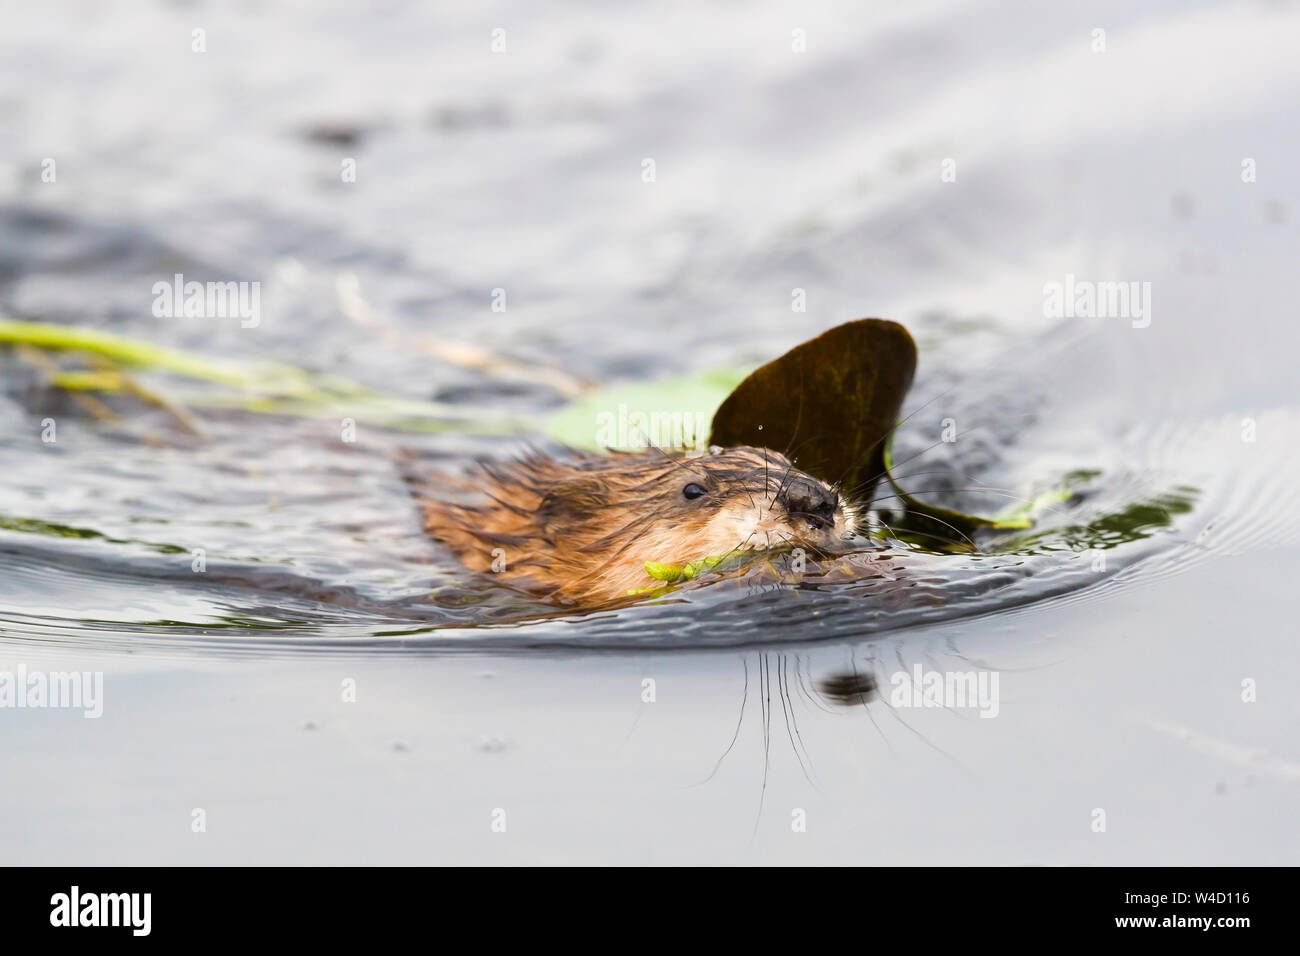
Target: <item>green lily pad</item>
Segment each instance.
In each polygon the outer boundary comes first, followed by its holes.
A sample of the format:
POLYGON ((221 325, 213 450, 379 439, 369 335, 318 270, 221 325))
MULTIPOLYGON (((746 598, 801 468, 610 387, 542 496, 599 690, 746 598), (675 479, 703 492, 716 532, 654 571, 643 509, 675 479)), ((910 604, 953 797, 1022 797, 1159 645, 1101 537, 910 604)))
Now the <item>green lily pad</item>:
POLYGON ((702 449, 707 441, 710 419, 718 406, 744 377, 749 369, 713 369, 690 376, 651 382, 615 383, 570 403, 555 413, 546 425, 551 437, 571 447, 589 450, 641 450, 649 444, 662 448, 702 449))
POLYGON ((890 320, 866 318, 836 326, 755 370, 730 393, 713 416, 710 444, 723 446, 752 445, 782 452, 798 463, 799 469, 831 483, 838 482, 856 498, 866 499, 885 470, 885 448, 916 370, 917 349, 905 327, 890 320))

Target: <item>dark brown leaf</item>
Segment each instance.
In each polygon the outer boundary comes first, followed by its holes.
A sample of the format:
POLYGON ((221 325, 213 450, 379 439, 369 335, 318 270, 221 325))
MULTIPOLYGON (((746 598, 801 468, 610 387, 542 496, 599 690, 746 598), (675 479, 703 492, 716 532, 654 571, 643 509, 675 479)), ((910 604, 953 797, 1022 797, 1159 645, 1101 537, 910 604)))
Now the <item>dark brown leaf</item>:
POLYGON ((801 470, 832 483, 839 481, 857 500, 866 500, 884 471, 884 448, 914 377, 917 355, 915 344, 904 327, 893 321, 869 318, 838 325, 755 370, 732 391, 713 416, 710 445, 754 445, 782 452, 796 462, 801 470))

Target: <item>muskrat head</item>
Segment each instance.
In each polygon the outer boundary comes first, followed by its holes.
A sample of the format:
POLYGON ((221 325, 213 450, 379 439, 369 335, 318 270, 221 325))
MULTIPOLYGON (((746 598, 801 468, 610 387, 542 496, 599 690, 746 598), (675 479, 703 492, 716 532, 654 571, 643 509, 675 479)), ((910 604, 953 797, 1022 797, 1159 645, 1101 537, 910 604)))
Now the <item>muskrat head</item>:
POLYGON ((709 455, 684 460, 673 477, 681 502, 677 507, 697 546, 703 546, 710 556, 732 551, 802 545, 820 550, 831 549, 853 533, 853 511, 832 486, 797 469, 786 457, 774 451, 747 446, 727 449, 709 455))
POLYGON ((433 499, 425 501, 426 529, 446 543, 473 569, 498 571, 547 586, 555 600, 584 604, 621 597, 656 583, 647 572, 646 562, 680 564, 752 550, 799 546, 820 553, 833 550, 854 531, 855 513, 834 487, 795 468, 785 455, 744 445, 686 458, 654 449, 557 459, 540 453, 514 462, 483 465, 482 502, 466 506, 433 499))
POLYGON ((680 562, 750 550, 802 545, 820 551, 831 550, 854 532, 854 511, 832 486, 797 469, 785 456, 770 450, 743 445, 693 457, 672 457, 662 452, 614 455, 553 488, 541 503, 542 522, 556 538, 581 537, 609 555, 631 550, 638 560, 680 562))

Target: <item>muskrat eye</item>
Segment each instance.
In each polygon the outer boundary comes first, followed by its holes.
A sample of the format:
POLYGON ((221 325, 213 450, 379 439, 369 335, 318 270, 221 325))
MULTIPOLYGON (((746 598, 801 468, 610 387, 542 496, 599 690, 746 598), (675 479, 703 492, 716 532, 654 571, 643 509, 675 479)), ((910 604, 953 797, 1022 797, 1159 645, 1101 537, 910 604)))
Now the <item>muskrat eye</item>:
POLYGON ((705 495, 707 493, 705 488, 695 483, 690 483, 683 488, 682 493, 687 500, 693 500, 705 495))

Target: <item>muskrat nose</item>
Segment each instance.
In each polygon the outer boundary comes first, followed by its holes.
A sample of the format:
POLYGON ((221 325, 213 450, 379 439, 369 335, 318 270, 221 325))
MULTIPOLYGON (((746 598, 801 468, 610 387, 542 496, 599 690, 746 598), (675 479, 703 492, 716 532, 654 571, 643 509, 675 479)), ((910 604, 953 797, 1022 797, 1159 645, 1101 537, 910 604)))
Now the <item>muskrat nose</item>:
POLYGON ((777 498, 790 514, 797 514, 812 519, 813 523, 828 526, 832 525, 839 500, 836 493, 810 478, 800 477, 790 479, 777 498))

